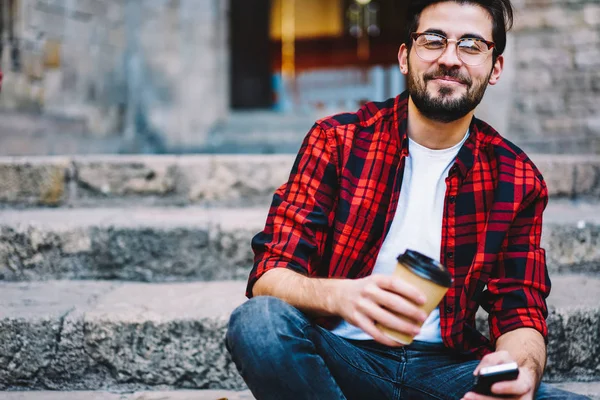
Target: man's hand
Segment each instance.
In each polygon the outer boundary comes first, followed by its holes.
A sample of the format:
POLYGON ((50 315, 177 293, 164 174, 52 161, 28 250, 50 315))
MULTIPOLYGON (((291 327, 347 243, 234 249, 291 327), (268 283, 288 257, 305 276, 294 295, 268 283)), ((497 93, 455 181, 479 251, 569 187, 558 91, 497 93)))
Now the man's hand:
POLYGON ((428 316, 418 306, 423 305, 426 299, 423 293, 413 286, 393 276, 372 275, 361 279, 353 280, 342 280, 337 288, 334 303, 335 313, 351 324, 358 327, 371 336, 376 341, 384 345, 397 347, 402 345, 387 337, 375 326, 375 322, 394 330, 413 336, 420 332, 420 327, 428 316), (410 321, 406 321, 393 314, 401 315, 410 321))
MULTIPOLYGON (((504 398, 523 400, 533 400, 536 386, 536 374, 528 368, 520 367, 518 379, 512 381, 498 382, 491 386, 492 393, 500 395, 504 398)), ((473 375, 477 375, 482 368, 508 363, 514 361, 507 351, 498 351, 485 356, 475 370, 473 375)), ((490 400, 497 399, 500 397, 490 397, 472 392, 468 392, 463 398, 463 400, 490 400)))

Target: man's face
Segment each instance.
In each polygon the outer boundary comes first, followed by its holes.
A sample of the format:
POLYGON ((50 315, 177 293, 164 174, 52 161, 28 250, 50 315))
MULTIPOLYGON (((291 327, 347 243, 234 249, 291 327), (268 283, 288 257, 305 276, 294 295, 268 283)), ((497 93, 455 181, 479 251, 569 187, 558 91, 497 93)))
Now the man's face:
POLYGON ((460 4, 449 1, 436 4, 425 8, 421 14, 417 33, 432 32, 445 36, 450 41, 440 57, 432 61, 426 61, 416 53, 417 44, 413 41, 410 53, 404 44, 400 49, 399 58, 401 70, 408 76, 408 90, 413 102, 422 114, 426 117, 439 122, 450 122, 460 119, 475 109, 481 101, 488 84, 496 84, 502 71, 503 59, 500 55, 494 65, 491 52, 484 62, 478 65, 468 65, 460 59, 455 40, 467 37, 472 38, 479 38, 492 42, 492 16, 482 7, 469 4, 460 4))

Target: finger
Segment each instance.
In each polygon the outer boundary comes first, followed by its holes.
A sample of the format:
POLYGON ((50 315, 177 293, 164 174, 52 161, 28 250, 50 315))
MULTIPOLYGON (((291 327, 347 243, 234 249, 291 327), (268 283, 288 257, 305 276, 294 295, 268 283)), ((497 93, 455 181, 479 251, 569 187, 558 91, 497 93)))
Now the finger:
POLYGON ((363 315, 358 315, 356 319, 357 326, 372 337, 376 341, 384 345, 392 347, 401 347, 402 344, 393 340, 389 338, 385 335, 375 325, 372 320, 363 315))
MULTIPOLYGON (((465 394, 461 400, 498 400, 498 398, 496 397, 492 397, 479 394, 472 392, 467 392, 469 393, 465 394)), ((516 397, 508 397, 508 399, 519 399, 516 397)))
POLYGON ((375 277, 375 280, 381 288, 399 295, 418 305, 423 305, 426 301, 426 297, 424 293, 416 287, 396 277, 392 276, 382 276, 380 275, 375 277))
POLYGON ((514 361, 508 352, 504 351, 500 351, 491 353, 483 357, 479 365, 478 365, 473 373, 475 375, 477 375, 481 369, 486 367, 498 365, 505 363, 513 362, 514 361))
POLYGON ((534 390, 533 389, 530 384, 524 379, 519 378, 519 379, 512 381, 499 382, 492 385, 491 389, 493 393, 501 395, 505 395, 522 396, 534 390))
POLYGON ((376 303, 394 313, 394 314, 398 314, 422 324, 427 319, 427 314, 412 302, 392 292, 383 289, 376 285, 371 285, 365 288, 366 295, 376 303))
POLYGON ((366 299, 363 299, 357 303, 357 307, 359 311, 370 319, 378 322, 386 327, 413 337, 418 334, 421 328, 417 325, 406 320, 402 319, 371 301, 366 299))

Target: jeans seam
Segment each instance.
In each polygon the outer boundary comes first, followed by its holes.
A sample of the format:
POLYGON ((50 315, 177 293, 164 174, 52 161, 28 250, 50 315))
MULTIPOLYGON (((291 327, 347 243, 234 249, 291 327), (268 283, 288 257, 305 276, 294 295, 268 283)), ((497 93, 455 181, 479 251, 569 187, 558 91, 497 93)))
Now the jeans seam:
MULTIPOLYGON (((395 381, 395 380, 383 377, 372 373, 361 368, 354 363, 349 360, 336 349, 335 346, 331 346, 334 352, 345 362, 352 367, 370 376, 387 381, 391 383, 395 384, 399 383, 395 381)), ((330 340, 327 336, 328 335, 322 335, 326 341, 327 340, 331 345, 332 343, 330 340)), ((318 333, 321 334, 321 332, 318 333)))
POLYGON ((400 364, 399 362, 398 373, 399 373, 398 380, 400 383, 397 387, 394 397, 396 399, 401 400, 402 392, 402 383, 404 378, 404 374, 406 370, 406 362, 401 362, 400 364))

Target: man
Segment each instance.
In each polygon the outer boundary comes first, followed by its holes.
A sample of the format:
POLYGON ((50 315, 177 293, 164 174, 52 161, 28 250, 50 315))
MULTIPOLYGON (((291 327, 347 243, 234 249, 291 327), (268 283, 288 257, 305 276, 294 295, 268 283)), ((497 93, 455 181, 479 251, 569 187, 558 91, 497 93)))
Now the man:
POLYGON ((473 115, 488 85, 497 84, 503 70, 507 28, 512 22, 511 0, 427 0, 410 5, 409 31, 398 55, 401 72, 408 76, 408 92, 386 102, 365 104, 357 113, 337 115, 317 122, 304 141, 288 182, 276 191, 264 231, 253 239, 255 262, 246 291, 251 299, 232 313, 226 344, 243 378, 257 399, 489 399, 472 392, 474 374, 484 367, 516 360, 520 371, 518 380, 494 384, 492 393, 516 399, 581 398, 540 384, 546 360, 546 299, 550 290, 544 250, 540 248, 542 214, 547 202, 547 188, 539 171, 523 152, 473 115), (409 247, 443 263, 453 275, 454 283, 436 310, 428 316, 417 308, 427 294, 392 276, 396 257, 409 247), (381 333, 374 322, 416 337, 412 345, 401 346, 381 333), (489 311, 490 341, 475 329, 475 314, 480 305, 489 311))

